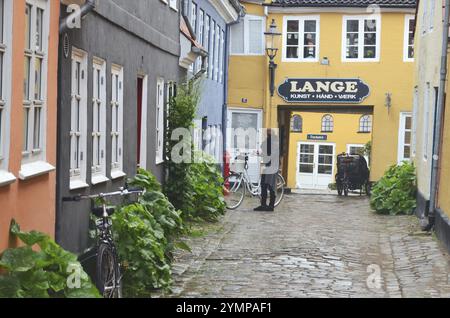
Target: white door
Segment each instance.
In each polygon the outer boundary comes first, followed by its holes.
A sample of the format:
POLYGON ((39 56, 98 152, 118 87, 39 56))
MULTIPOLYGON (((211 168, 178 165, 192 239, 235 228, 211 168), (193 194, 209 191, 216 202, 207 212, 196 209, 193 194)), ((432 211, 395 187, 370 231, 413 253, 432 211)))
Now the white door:
POLYGON ((259 110, 235 109, 231 109, 228 111, 227 130, 227 149, 231 157, 231 161, 232 163, 238 154, 249 153, 249 168, 248 172, 252 182, 257 183, 260 178, 260 168, 259 157, 256 156, 256 152, 260 150, 261 140, 262 118, 262 112, 259 110), (242 139, 242 135, 236 133, 240 131, 246 134, 245 140, 242 139))
POLYGON ((305 189, 326 189, 330 183, 333 183, 333 175, 335 160, 335 144, 313 143, 299 143, 298 147, 297 172, 297 187, 305 189))

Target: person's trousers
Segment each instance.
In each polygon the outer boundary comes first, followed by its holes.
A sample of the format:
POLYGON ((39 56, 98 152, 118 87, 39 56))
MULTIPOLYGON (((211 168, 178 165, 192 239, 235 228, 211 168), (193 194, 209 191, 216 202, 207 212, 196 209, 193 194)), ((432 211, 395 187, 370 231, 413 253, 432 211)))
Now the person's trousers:
POLYGON ((265 183, 262 183, 261 188, 262 186, 261 201, 262 206, 267 206, 267 202, 268 192, 270 192, 270 200, 269 207, 274 207, 276 198, 276 194, 274 189, 269 185, 265 183))

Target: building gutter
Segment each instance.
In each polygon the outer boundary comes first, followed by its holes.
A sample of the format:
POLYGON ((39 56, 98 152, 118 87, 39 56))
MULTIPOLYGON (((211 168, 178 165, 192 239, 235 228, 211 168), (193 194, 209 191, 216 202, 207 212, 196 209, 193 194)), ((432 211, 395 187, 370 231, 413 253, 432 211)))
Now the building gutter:
POLYGON ((86 0, 85 4, 81 6, 80 10, 76 10, 72 13, 60 21, 60 25, 59 30, 60 34, 64 33, 69 27, 69 21, 73 21, 76 19, 81 19, 94 10, 96 6, 96 0, 86 0))
POLYGON ((442 49, 439 92, 438 95, 438 103, 435 117, 437 120, 435 124, 434 133, 433 158, 432 164, 431 185, 430 207, 428 215, 428 223, 423 230, 430 231, 434 226, 436 209, 438 208, 437 203, 437 197, 439 189, 439 177, 438 177, 441 160, 440 156, 441 152, 442 130, 442 120, 445 104, 446 79, 448 70, 447 64, 448 60, 449 29, 450 0, 445 0, 445 8, 443 28, 442 49))

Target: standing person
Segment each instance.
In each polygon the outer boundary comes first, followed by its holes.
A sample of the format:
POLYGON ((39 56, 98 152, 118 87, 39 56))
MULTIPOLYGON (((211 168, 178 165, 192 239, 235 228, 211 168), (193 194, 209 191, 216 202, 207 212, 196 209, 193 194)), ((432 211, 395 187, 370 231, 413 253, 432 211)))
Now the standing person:
POLYGON ((263 164, 261 186, 261 205, 253 210, 256 211, 262 211, 273 212, 275 207, 276 195, 276 183, 277 175, 279 168, 279 147, 278 136, 274 133, 273 133, 272 129, 268 129, 266 138, 262 144, 262 152, 263 164), (270 195, 269 205, 267 205, 268 191, 270 195))

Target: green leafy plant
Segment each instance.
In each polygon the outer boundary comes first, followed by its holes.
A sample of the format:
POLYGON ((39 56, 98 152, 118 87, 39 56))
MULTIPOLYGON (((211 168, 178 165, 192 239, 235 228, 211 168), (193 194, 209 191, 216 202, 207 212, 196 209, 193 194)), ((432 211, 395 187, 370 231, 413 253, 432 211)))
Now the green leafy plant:
POLYGON ((171 281, 171 273, 170 264, 172 257, 172 253, 175 248, 190 249, 187 245, 177 239, 185 230, 180 211, 175 208, 161 191, 161 187, 157 180, 150 172, 140 169, 135 177, 128 182, 131 186, 145 189, 144 195, 139 198, 138 202, 124 206, 112 216, 115 238, 118 243, 119 256, 124 267, 124 276, 123 280, 124 294, 129 297, 139 297, 150 296, 151 290, 170 287, 171 281))
POLYGON ((34 231, 27 233, 21 231, 19 225, 13 220, 11 224, 11 233, 23 242, 25 246, 17 248, 9 249, 3 252, 0 258, 0 270, 6 274, 0 275, 0 298, 99 298, 100 294, 87 275, 83 270, 75 255, 64 250, 45 234, 34 231), (34 250, 37 246, 39 251, 34 250))
POLYGON ((415 198, 416 192, 416 180, 415 167, 411 164, 406 162, 401 164, 390 167, 382 178, 372 189, 371 206, 377 213, 394 215, 405 214, 412 214, 416 206, 416 202, 415 198))
POLYGON ((192 209, 186 211, 189 218, 194 220, 217 221, 220 216, 224 215, 226 209, 226 205, 223 193, 223 177, 212 157, 202 152, 197 152, 195 157, 199 158, 196 163, 191 164, 189 168, 189 195, 192 199, 193 205, 192 209))

